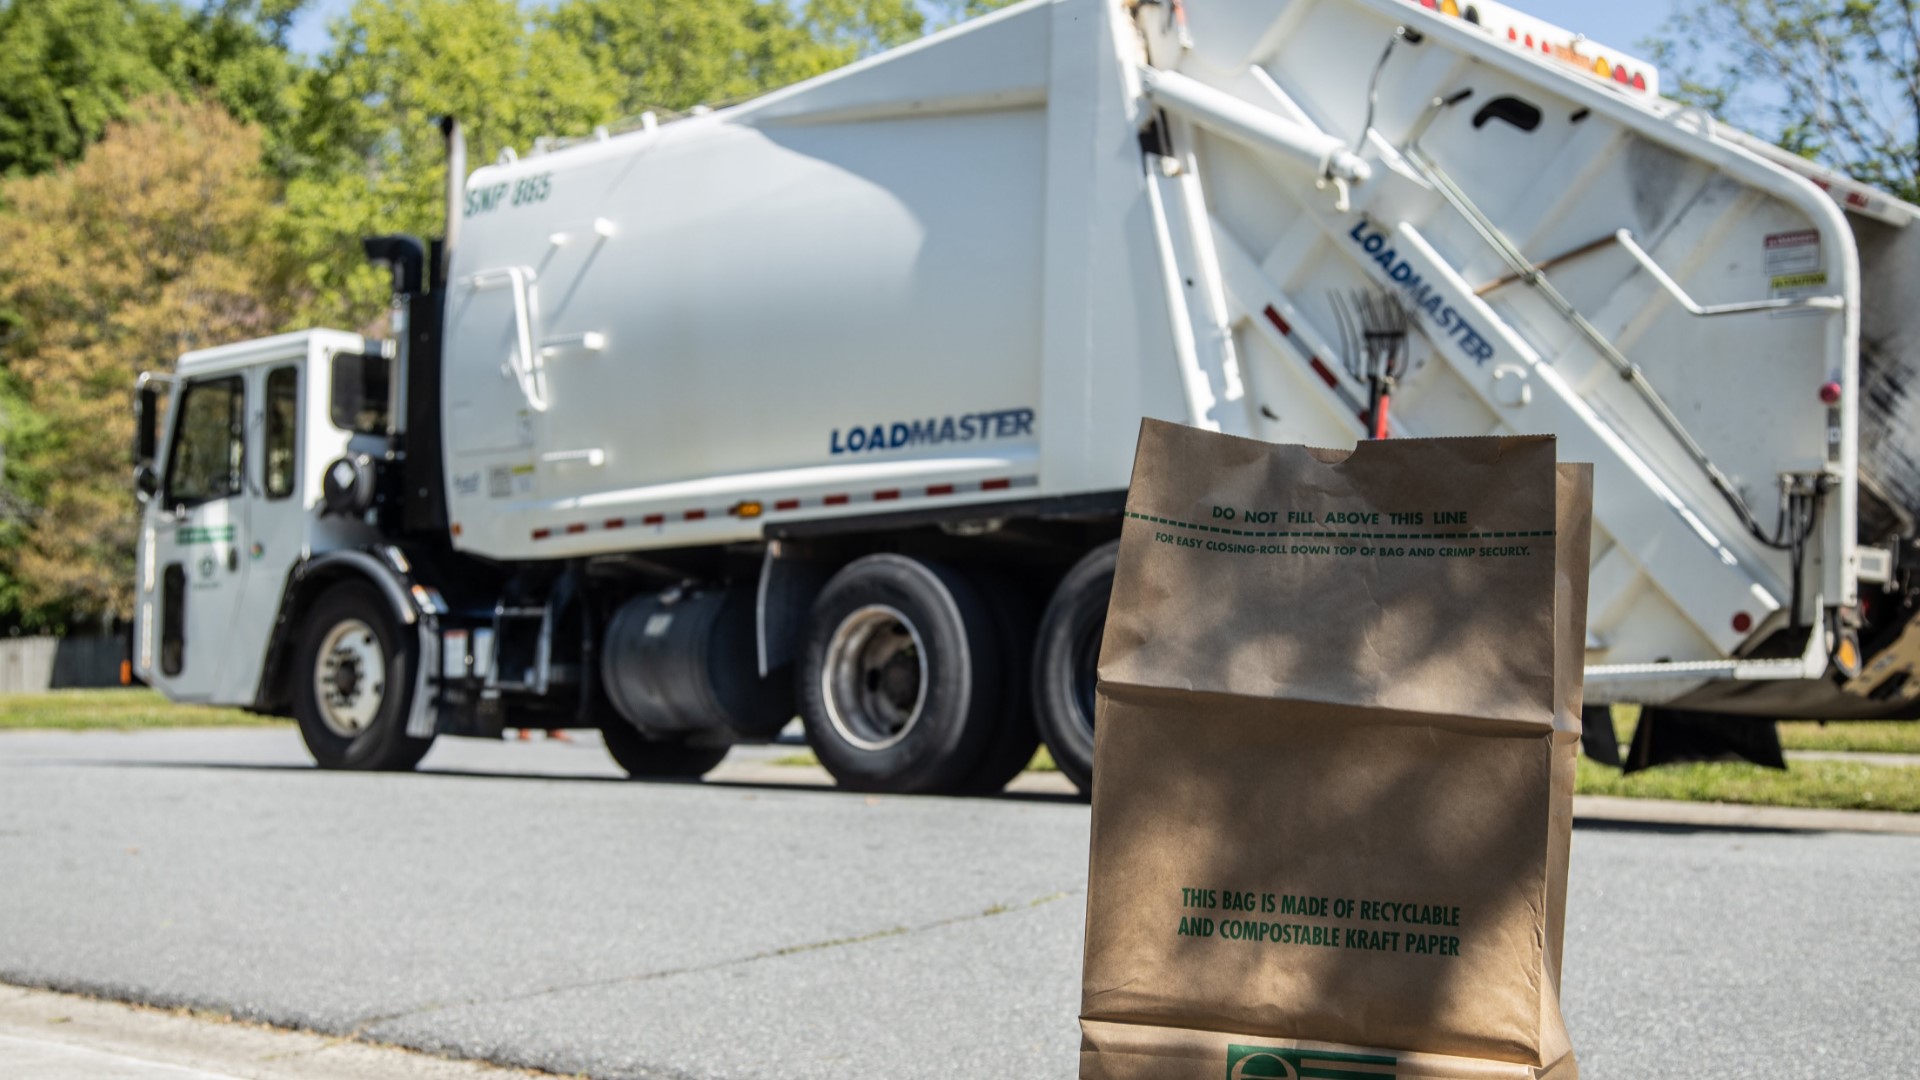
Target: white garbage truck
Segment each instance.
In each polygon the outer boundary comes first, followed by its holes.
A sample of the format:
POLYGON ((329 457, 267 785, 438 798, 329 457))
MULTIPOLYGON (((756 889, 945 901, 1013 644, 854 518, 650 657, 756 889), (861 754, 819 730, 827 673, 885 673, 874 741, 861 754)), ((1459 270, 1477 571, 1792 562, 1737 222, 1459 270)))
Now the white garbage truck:
MULTIPOLYGON (((1662 99, 1652 65, 1501 5, 1449 0, 1032 0, 740 105, 538 145, 470 172, 451 124, 446 237, 367 240, 395 281, 391 340, 322 329, 196 351, 143 380, 136 485, 143 501, 132 653, 138 674, 173 698, 293 715, 320 766, 404 770, 440 735, 497 736, 507 727, 599 728, 618 763, 635 776, 700 776, 737 743, 769 740, 797 714, 819 759, 843 786, 897 792, 993 790, 1019 771, 1042 739, 1073 780, 1090 781, 1095 663, 1138 423, 1151 416, 1265 440, 1348 447, 1377 427, 1390 437, 1549 432, 1596 471, 1587 697, 1746 717, 1910 717, 1920 711, 1915 538, 1920 446, 1914 427, 1916 209, 1662 99), (1379 337, 1398 355, 1390 410, 1373 406, 1367 353, 1379 337)), ((1262 531, 1314 540, 1343 527, 1313 523, 1187 523, 1206 542, 1262 531)), ((1435 537, 1478 537, 1471 524, 1433 522, 1435 537)))

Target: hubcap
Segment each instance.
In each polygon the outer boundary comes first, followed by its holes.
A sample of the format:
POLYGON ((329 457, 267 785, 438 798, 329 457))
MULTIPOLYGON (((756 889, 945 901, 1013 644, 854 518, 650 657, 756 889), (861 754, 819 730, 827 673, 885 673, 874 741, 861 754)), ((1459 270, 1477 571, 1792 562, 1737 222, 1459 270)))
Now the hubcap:
POLYGON ((927 683, 927 663, 922 639, 913 624, 897 609, 884 605, 870 605, 853 612, 840 623, 828 645, 822 676, 822 689, 829 721, 842 738, 863 750, 880 751, 899 743, 919 720, 924 706, 927 683))
POLYGON ((335 625, 326 636, 317 655, 313 676, 315 696, 322 722, 334 734, 351 739, 364 732, 378 714, 384 696, 385 662, 384 652, 372 627, 359 619, 347 619, 335 625))

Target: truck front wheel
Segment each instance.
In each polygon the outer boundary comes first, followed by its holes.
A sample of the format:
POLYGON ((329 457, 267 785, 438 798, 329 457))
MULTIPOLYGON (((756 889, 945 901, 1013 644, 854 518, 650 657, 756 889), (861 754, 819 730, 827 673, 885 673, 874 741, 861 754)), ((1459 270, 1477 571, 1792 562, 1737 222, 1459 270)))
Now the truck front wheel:
POLYGON ((878 554, 852 561, 828 582, 813 607, 797 679, 802 718, 816 755, 841 786, 854 790, 917 793, 957 790, 971 780, 999 729, 998 709, 1002 708, 1000 650, 994 646, 994 617, 968 581, 939 563, 893 554, 878 554))
POLYGON ((305 743, 320 768, 372 771, 413 769, 430 748, 433 740, 409 738, 405 730, 412 697, 417 649, 412 633, 395 619, 381 596, 369 584, 353 581, 335 585, 320 597, 304 619, 293 691, 294 712, 305 743))
POLYGON ((1118 552, 1118 540, 1094 549, 1074 566, 1056 588, 1041 619, 1033 670, 1034 705, 1040 734, 1059 768, 1085 794, 1091 794, 1094 737, 1094 701, 1098 659, 1118 552))

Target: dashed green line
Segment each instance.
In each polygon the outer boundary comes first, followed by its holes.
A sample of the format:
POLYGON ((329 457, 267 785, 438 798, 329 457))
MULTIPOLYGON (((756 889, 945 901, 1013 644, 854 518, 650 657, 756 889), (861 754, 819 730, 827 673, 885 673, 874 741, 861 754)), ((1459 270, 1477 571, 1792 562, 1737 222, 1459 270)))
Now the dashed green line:
POLYGON ((1542 538, 1555 536, 1554 530, 1472 532, 1451 534, 1394 532, 1380 533, 1361 533, 1310 531, 1269 531, 1245 530, 1179 521, 1130 511, 1126 511, 1127 517, 1152 523, 1198 531, 1253 538, 1382 539, 1483 540, 1498 538, 1542 538))

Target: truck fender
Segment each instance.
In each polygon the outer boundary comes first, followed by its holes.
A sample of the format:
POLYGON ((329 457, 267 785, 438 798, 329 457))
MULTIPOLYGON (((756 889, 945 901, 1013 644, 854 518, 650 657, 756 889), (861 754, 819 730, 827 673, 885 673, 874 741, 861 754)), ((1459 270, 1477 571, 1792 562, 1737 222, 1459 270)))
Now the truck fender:
POLYGON ((802 557, 786 541, 774 540, 767 545, 756 590, 756 628, 759 675, 763 678, 792 662, 809 612, 834 567, 821 561, 802 557))
MULTIPOLYGON (((366 550, 348 549, 327 552, 299 562, 290 570, 269 641, 255 698, 254 712, 284 714, 291 706, 290 668, 295 650, 294 645, 303 615, 330 583, 353 577, 371 583, 387 599, 395 616, 405 625, 421 631, 421 676, 437 664, 437 634, 430 633, 437 614, 429 600, 437 598, 431 590, 422 589, 427 598, 416 603, 410 595, 415 585, 410 576, 411 565, 397 548, 383 547, 378 555, 366 550)), ((420 713, 429 695, 416 693, 413 712, 420 713)), ((409 723, 410 733, 420 718, 416 715, 409 723)))

